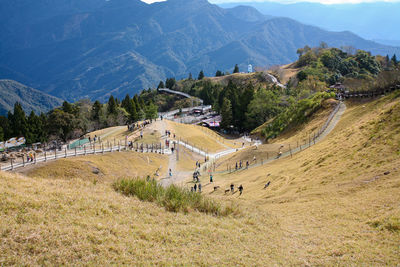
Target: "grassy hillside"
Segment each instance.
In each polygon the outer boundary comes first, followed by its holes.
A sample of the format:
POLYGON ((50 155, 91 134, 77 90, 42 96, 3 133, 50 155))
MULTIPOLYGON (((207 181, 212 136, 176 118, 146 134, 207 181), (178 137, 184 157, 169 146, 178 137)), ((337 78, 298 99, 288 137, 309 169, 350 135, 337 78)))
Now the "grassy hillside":
MULTIPOLYGON (((0 265, 153 265, 262 266, 266 265, 349 266, 358 265, 395 266, 399 264, 400 222, 400 92, 395 93, 371 102, 346 102, 347 109, 339 123, 325 139, 301 153, 263 166, 230 174, 214 174, 214 184, 208 184, 208 177, 202 175, 203 194, 217 202, 237 207, 237 212, 225 217, 218 217, 191 210, 186 214, 182 212, 169 212, 154 203, 143 202, 115 191, 111 182, 122 177, 144 176, 159 165, 166 166, 166 156, 123 152, 89 157, 60 160, 22 174, 0 173, 0 265), (242 195, 223 192, 232 183, 245 186, 242 195), (105 177, 94 182, 93 175, 105 177), (263 189, 267 180, 272 182, 267 189, 263 189), (214 185, 220 187, 214 192, 214 185)), ((325 113, 316 113, 305 131, 318 125, 325 113)), ((302 131, 293 131, 287 135, 289 141, 302 136, 302 131)), ((251 155, 252 150, 242 150, 234 156, 251 155)), ((193 164, 194 158, 184 157, 187 164, 193 164)))
POLYGON ((42 92, 26 86, 15 81, 9 80, 0 80, 0 115, 6 115, 8 111, 12 111, 14 106, 15 102, 21 103, 23 110, 28 114, 33 110, 36 114, 40 114, 42 112, 46 112, 62 104, 62 100, 58 98, 54 97, 42 92))
MULTIPOLYGON (((333 131, 326 139, 314 146, 290 158, 280 160, 268 165, 231 174, 216 175, 216 184, 227 189, 231 183, 244 185, 244 193, 240 198, 243 203, 254 203, 278 217, 282 228, 292 240, 289 250, 293 253, 290 257, 301 259, 308 265, 365 265, 395 265, 399 264, 400 220, 400 209, 398 205, 400 198, 400 126, 400 92, 391 95, 369 103, 347 103, 348 108, 341 120, 333 131), (268 180, 271 184, 267 189, 263 189, 268 180)), ((212 194, 223 199, 237 199, 238 194, 225 196, 222 190, 212 194)), ((208 193, 214 190, 210 187, 206 187, 208 193)))

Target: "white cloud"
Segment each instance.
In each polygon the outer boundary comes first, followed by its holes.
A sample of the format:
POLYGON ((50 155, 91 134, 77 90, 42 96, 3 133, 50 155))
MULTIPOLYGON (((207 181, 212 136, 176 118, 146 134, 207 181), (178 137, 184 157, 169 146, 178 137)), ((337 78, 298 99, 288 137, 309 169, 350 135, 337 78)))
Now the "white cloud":
POLYGON ((167 0, 140 0, 143 2, 150 4, 156 2, 162 2, 167 0))

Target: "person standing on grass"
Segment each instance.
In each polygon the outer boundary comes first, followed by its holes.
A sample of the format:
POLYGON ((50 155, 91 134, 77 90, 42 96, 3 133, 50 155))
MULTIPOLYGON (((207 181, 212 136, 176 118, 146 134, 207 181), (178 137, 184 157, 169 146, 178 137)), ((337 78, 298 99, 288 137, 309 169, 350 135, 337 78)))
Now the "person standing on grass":
POLYGON ((243 187, 241 184, 238 188, 238 189, 240 193, 241 196, 243 191, 243 187))
POLYGON ((172 171, 173 170, 169 169, 169 176, 172 177, 172 171))
POLYGON ((234 191, 234 186, 233 182, 230 186, 231 192, 232 194, 234 191))
POLYGON ((238 163, 236 161, 235 170, 239 169, 238 168, 238 163))
POLYGON ((193 188, 194 188, 194 192, 197 192, 197 184, 195 184, 193 188))
POLYGON ((202 187, 201 182, 198 186, 198 192, 201 193, 202 187))
POLYGON ((248 169, 249 165, 249 161, 246 161, 246 169, 248 169))

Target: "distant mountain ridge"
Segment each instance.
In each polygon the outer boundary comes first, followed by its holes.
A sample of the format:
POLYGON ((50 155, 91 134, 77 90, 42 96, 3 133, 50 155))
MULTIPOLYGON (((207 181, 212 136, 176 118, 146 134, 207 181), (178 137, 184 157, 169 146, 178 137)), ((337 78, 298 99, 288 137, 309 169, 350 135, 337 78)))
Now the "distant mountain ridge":
POLYGON ((16 102, 19 102, 27 115, 32 111, 39 115, 42 111, 44 113, 56 107, 61 106, 63 101, 61 99, 54 97, 32 88, 26 86, 22 84, 15 81, 9 80, 0 80, 0 115, 6 115, 8 111, 12 111, 16 102))
POLYGON ((395 41, 399 41, 400 35, 400 28, 397 26, 400 25, 400 2, 385 2, 379 1, 367 3, 323 4, 304 1, 295 3, 282 3, 266 1, 264 2, 251 1, 249 2, 239 2, 225 3, 218 5, 224 8, 233 8, 241 5, 245 5, 253 7, 263 14, 291 18, 305 24, 316 25, 324 29, 335 31, 341 31, 348 30, 364 38, 371 40, 379 40, 388 45, 398 45, 395 41))
POLYGON ((237 62, 243 71, 249 62, 258 67, 289 63, 297 59, 296 49, 305 45, 317 46, 322 40, 333 46, 351 45, 358 48, 382 54, 400 52, 400 48, 390 47, 365 40, 349 32, 330 32, 289 19, 265 16, 252 7, 240 7, 229 9, 223 9, 204 0, 170 0, 149 5, 137 0, 36 0, 0 0, 0 78, 14 79, 45 92, 72 101, 82 98, 105 100, 110 94, 121 98, 127 93, 133 94, 143 89, 156 86, 160 80, 174 76, 178 78, 186 77, 190 71, 195 78, 202 68, 207 75, 214 75, 216 70, 231 71, 237 62))

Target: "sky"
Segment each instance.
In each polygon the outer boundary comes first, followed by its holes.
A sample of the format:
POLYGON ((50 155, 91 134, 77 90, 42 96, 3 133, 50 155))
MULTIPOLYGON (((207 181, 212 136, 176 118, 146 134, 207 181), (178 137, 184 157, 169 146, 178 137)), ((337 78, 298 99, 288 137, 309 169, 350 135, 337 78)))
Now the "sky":
MULTIPOLYGON (((316 2, 324 4, 337 4, 356 3, 377 2, 400 2, 400 0, 271 0, 269 1, 284 3, 305 2, 316 2)), ((270 0, 209 0, 210 3, 219 4, 219 3, 234 2, 265 2, 270 0)), ((144 2, 148 3, 159 2, 163 0, 141 0, 144 2)))

